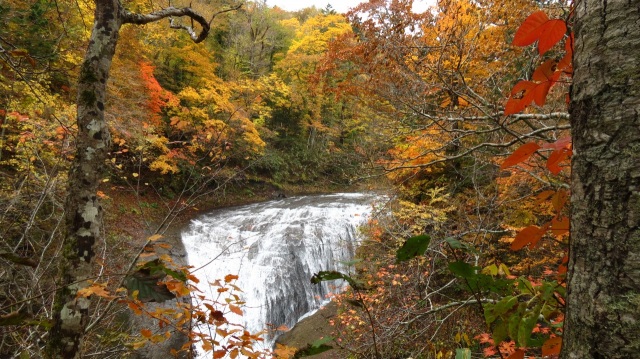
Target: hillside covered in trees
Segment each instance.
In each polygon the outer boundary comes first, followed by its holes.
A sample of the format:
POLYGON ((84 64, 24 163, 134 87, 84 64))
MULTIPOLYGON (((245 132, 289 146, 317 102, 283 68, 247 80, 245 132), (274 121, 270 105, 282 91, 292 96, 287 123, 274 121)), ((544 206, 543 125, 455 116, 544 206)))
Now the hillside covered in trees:
MULTIPOLYGON (((600 1, 441 0, 425 12, 415 12, 411 0, 370 0, 341 15, 329 7, 288 12, 261 1, 209 0, 185 1, 111 0, 5 0, 0 3, 0 259, 0 358, 121 358, 138 356, 137 350, 181 335, 183 341, 166 356, 190 357, 194 348, 216 358, 292 358, 333 348, 344 358, 557 358, 577 358, 631 358, 640 345, 638 238, 638 112, 638 9, 600 1), (320 272, 311 281, 345 280, 351 287, 332 298, 338 307, 331 334, 307 348, 278 347, 268 353, 255 347, 263 333, 251 333, 227 320, 226 313, 242 314, 242 298, 193 306, 186 298, 199 295, 199 279, 170 255, 172 245, 161 240, 166 231, 203 208, 262 200, 284 193, 322 192, 371 187, 392 194, 384 215, 374 217, 363 230, 366 237, 354 258, 354 273, 320 272), (153 317, 159 326, 132 330, 130 316, 153 317), (193 331, 192 323, 209 324, 210 333, 193 331), (176 299, 174 307, 155 307, 151 303, 176 299), (605 46, 595 41, 596 35, 609 40, 605 46)), ((238 290, 233 273, 212 284, 219 293, 238 290)))

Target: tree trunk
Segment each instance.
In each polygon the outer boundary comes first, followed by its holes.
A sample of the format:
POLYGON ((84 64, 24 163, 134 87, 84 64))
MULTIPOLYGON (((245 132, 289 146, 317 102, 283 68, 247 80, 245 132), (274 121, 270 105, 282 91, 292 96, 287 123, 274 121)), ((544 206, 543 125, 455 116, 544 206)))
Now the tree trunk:
POLYGON ((571 93, 571 116, 574 152, 572 163, 572 209, 570 255, 568 278, 568 292, 562 358, 582 359, 589 358, 638 358, 640 352, 640 1, 582 0, 576 2, 575 16, 574 77, 571 93))
POLYGON ((76 153, 69 175, 69 184, 66 202, 66 234, 60 268, 60 279, 54 312, 54 326, 48 341, 48 355, 53 358, 78 358, 83 335, 89 319, 89 298, 76 297, 78 290, 89 285, 86 279, 93 277, 91 262, 94 256, 94 247, 96 240, 101 237, 101 226, 102 208, 96 195, 97 188, 104 176, 105 163, 110 145, 110 133, 104 117, 104 109, 107 80, 121 25, 120 6, 119 0, 96 0, 95 18, 89 45, 82 64, 78 84, 76 153))
POLYGON ((111 142, 110 132, 104 117, 106 86, 121 26, 126 23, 140 25, 170 18, 170 28, 185 31, 195 43, 200 43, 208 36, 210 25, 216 15, 239 9, 241 5, 216 12, 209 21, 189 7, 181 8, 168 7, 148 14, 138 14, 127 11, 122 7, 120 0, 93 0, 96 6, 92 31, 88 47, 81 67, 78 82, 76 154, 68 177, 68 190, 65 206, 65 240, 63 246, 63 256, 60 260, 58 289, 53 310, 54 325, 47 341, 47 356, 53 358, 79 358, 82 342, 89 319, 89 298, 77 297, 78 291, 89 286, 93 274, 91 262, 94 256, 94 246, 102 234, 102 208, 97 197, 97 188, 106 175, 104 170, 111 142), (188 17, 191 21, 191 27, 175 21, 174 17, 188 17), (202 27, 198 34, 193 27, 194 22, 202 27))

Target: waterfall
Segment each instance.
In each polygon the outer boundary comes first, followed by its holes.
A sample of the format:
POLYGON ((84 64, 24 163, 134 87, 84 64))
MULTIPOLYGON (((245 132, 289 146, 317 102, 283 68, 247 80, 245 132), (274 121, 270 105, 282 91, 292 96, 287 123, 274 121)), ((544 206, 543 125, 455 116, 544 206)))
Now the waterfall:
MULTIPOLYGON (((199 269, 194 274, 201 279, 200 289, 204 290, 207 283, 223 278, 230 273, 238 276, 237 286, 242 289, 242 299, 246 304, 242 318, 238 318, 252 334, 270 326, 274 328, 284 325, 290 328, 304 315, 319 308, 330 293, 341 290, 344 284, 327 282, 318 285, 310 284, 311 275, 323 270, 348 271, 347 261, 353 258, 358 235, 357 227, 365 222, 371 211, 371 204, 377 197, 371 194, 342 194, 295 197, 214 211, 194 219, 181 236, 188 255, 189 264, 199 269)), ((272 331, 265 335, 265 347, 269 349, 276 339, 272 331)))

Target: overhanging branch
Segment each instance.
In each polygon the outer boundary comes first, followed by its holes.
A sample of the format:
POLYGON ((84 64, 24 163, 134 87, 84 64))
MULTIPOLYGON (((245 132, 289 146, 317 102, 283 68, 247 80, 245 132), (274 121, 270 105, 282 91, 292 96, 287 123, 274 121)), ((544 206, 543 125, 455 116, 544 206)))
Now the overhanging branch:
POLYGON ((243 4, 238 5, 238 6, 216 12, 209 22, 201 15, 189 7, 180 8, 170 7, 147 14, 139 14, 125 11, 122 17, 124 24, 128 24, 142 25, 158 21, 167 18, 170 20, 170 28, 175 29, 185 30, 195 43, 200 43, 207 37, 210 31, 211 23, 216 16, 222 13, 233 11, 239 9, 243 4), (201 27, 199 35, 193 27, 182 24, 175 21, 174 17, 187 17, 191 19, 192 25, 195 20, 201 27))

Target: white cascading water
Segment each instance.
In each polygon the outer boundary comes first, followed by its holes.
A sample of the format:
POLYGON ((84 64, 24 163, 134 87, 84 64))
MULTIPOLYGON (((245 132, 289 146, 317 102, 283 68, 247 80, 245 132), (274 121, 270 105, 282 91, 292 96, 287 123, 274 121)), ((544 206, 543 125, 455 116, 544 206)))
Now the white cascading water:
MULTIPOLYGON (((201 280, 200 289, 205 290, 206 283, 220 280, 229 274, 239 275, 239 280, 235 284, 243 290, 242 298, 246 305, 243 317, 235 317, 234 321, 243 322, 248 332, 255 333, 268 327, 275 328, 283 325, 290 328, 304 315, 319 308, 326 301, 329 294, 343 284, 327 282, 317 285, 310 282, 312 275, 320 271, 334 270, 346 273, 349 268, 345 262, 352 260, 358 238, 358 226, 364 223, 370 214, 376 195, 357 193, 295 197, 214 211, 194 219, 181 236, 188 255, 189 264, 200 269, 194 273, 201 280)), ((270 349, 276 339, 273 331, 265 335, 264 347, 270 349)))

